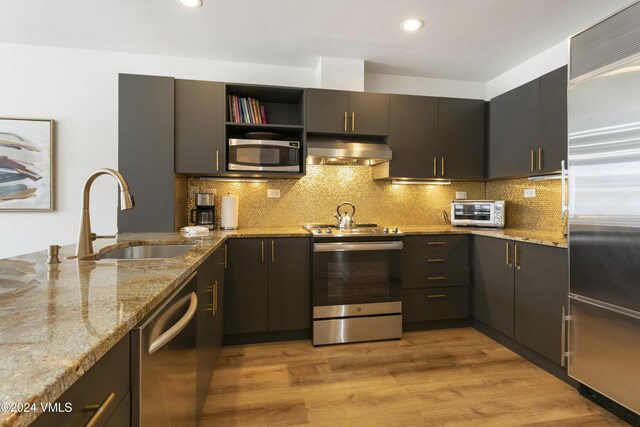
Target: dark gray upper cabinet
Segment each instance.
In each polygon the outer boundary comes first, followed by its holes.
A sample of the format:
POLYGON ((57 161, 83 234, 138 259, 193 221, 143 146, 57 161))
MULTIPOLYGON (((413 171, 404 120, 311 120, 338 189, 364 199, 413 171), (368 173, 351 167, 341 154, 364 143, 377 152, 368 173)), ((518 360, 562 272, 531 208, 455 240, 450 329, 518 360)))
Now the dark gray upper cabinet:
POLYGON ((567 67, 565 66, 492 99, 490 103, 489 123, 488 178, 499 178, 536 175, 559 171, 560 161, 566 158, 567 142, 567 67))
POLYGON ((372 136, 387 136, 389 132, 389 95, 385 94, 341 91, 321 89, 307 89, 306 108, 306 131, 312 133, 372 136))
POLYGON ((220 174, 225 171, 225 85, 219 82, 184 80, 175 80, 175 173, 205 175, 220 174))
POLYGON ((389 176, 396 177, 427 178, 434 178, 434 173, 432 167, 432 160, 437 157, 438 113, 438 98, 430 97, 403 95, 390 95, 389 126, 389 145, 393 152, 393 160, 388 164, 389 176))
POLYGON ((539 166, 538 173, 550 173, 560 170, 561 161, 566 160, 568 131, 567 126, 567 65, 544 75, 540 79, 540 137, 539 166))
POLYGON ((486 324, 512 338, 514 337, 514 268, 512 255, 513 243, 507 240, 497 239, 488 237, 474 236, 472 240, 471 255, 471 264, 473 277, 472 288, 472 314, 474 318, 486 324))
POLYGON ((306 238, 275 238, 271 239, 233 239, 228 242, 228 264, 226 280, 225 305, 225 334, 231 334, 306 329, 310 328, 310 241, 306 238))
POLYGON ((389 130, 388 141, 394 155, 390 162, 376 165, 373 170, 374 179, 403 178, 427 179, 432 178, 465 179, 484 179, 484 149, 485 101, 465 99, 441 98, 407 95, 390 95, 389 130))
POLYGON ((518 253, 518 266, 515 279, 515 339, 540 354, 558 364, 561 364, 561 343, 562 307, 566 307, 568 291, 568 271, 567 250, 562 248, 554 248, 533 244, 517 243, 518 253))
POLYGON ((458 179, 484 179, 485 111, 485 101, 481 100, 445 98, 438 98, 438 156, 440 177, 458 179))
POLYGON ((176 206, 174 164, 174 78, 165 77, 119 74, 118 121, 118 164, 119 170, 127 180, 136 202, 135 210, 118 211, 118 232, 173 232, 176 228, 174 211, 176 206))

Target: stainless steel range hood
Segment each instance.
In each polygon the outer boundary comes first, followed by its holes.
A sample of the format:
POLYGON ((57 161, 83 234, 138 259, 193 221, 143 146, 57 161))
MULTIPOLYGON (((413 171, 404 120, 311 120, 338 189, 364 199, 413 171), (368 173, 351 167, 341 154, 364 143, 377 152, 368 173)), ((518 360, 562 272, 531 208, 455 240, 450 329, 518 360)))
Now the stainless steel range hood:
POLYGON ((388 145, 381 140, 360 138, 356 139, 344 139, 325 137, 310 136, 307 140, 307 164, 346 165, 374 165, 389 161, 392 157, 392 152, 388 145))

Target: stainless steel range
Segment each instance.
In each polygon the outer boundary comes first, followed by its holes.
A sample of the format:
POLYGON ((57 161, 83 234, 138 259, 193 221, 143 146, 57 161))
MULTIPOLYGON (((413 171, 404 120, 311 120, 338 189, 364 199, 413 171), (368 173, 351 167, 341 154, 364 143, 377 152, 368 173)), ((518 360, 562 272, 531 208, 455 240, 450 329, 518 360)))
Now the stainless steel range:
POLYGON ((313 236, 312 298, 313 306, 313 344, 317 345, 400 338, 402 329, 401 276, 401 254, 403 233, 395 227, 380 227, 375 224, 356 224, 352 223, 349 228, 340 228, 336 225, 324 224, 311 224, 304 226, 313 236))

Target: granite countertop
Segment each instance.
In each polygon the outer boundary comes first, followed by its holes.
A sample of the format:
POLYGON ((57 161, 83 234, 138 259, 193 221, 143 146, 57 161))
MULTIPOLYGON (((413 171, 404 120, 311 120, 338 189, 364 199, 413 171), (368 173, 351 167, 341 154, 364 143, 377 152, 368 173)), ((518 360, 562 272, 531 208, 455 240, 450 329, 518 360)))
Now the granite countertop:
MULTIPOLYGON (((123 234, 114 239, 100 239, 94 242, 94 250, 99 252, 139 244, 194 242, 195 247, 175 258, 150 260, 89 260, 67 259, 74 254, 75 245, 64 246, 60 251, 61 264, 48 266, 45 262, 47 255, 45 251, 0 260, 0 403, 52 403, 189 276, 203 261, 229 238, 290 237, 310 237, 309 233, 300 227, 283 228, 260 228, 229 231, 215 231, 204 237, 186 237, 176 233, 157 233, 123 234)), ((524 230, 492 230, 457 228, 449 226, 406 226, 400 228, 408 235, 452 233, 483 235, 562 247, 566 247, 566 241, 560 236, 524 230)), ((14 413, 0 411, 0 426, 27 426, 38 414, 31 412, 14 413)))
POLYGON ((567 248, 567 238, 560 233, 548 232, 535 230, 515 229, 506 228, 502 229, 474 228, 468 227, 455 227, 447 225, 435 225, 431 226, 400 226, 401 231, 408 235, 433 234, 468 234, 484 236, 518 241, 562 248, 567 248))

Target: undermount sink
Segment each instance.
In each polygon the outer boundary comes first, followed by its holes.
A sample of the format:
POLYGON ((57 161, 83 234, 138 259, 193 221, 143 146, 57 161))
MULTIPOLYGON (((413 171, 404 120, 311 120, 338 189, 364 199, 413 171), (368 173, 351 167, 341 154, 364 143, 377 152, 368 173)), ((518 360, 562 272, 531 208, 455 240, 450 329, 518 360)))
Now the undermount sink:
POLYGON ((152 245, 141 245, 111 250, 99 255, 99 259, 110 259, 127 260, 134 259, 138 260, 147 259, 153 259, 170 258, 178 256, 190 249, 194 247, 194 244, 156 244, 152 245))

